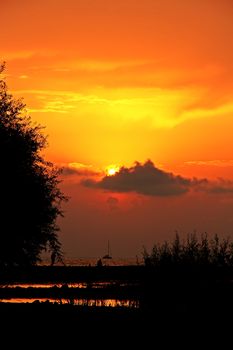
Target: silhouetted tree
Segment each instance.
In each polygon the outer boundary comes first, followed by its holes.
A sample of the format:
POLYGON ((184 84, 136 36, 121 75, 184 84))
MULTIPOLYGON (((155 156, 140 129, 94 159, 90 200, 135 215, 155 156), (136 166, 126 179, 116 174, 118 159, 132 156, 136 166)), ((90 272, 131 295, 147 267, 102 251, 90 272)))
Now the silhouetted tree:
POLYGON ((6 83, 2 75, 4 68, 4 63, 0 67, 0 162, 1 166, 0 177, 0 266, 22 266, 33 265, 40 261, 40 255, 43 250, 48 250, 55 253, 58 259, 62 259, 61 246, 57 234, 59 229, 56 224, 57 217, 62 214, 61 207, 61 203, 65 198, 58 186, 59 182, 59 171, 50 163, 46 161, 41 154, 46 145, 46 138, 41 132, 41 127, 38 125, 33 125, 30 117, 26 115, 25 108, 25 104, 20 100, 14 99, 12 95, 8 93, 6 83))

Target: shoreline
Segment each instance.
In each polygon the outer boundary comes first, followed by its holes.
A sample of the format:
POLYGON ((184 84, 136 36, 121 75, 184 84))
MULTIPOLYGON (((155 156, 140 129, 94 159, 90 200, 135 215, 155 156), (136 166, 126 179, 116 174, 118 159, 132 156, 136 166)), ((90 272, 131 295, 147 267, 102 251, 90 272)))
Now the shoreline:
POLYGON ((113 280, 128 281, 136 281, 141 279, 145 270, 145 266, 141 265, 117 266, 100 266, 102 267, 94 266, 33 266, 25 269, 15 268, 8 269, 0 272, 0 284, 26 283, 64 283, 96 281, 109 281, 113 280))

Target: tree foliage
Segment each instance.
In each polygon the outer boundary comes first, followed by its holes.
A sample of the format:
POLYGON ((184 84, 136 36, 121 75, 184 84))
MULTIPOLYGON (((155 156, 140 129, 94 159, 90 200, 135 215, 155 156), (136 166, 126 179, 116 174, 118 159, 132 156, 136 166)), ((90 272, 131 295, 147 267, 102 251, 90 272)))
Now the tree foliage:
POLYGON ((50 163, 43 158, 41 152, 47 145, 46 138, 42 133, 41 126, 33 124, 30 117, 26 115, 25 109, 25 105, 22 101, 16 99, 8 92, 4 77, 2 75, 4 68, 4 63, 0 67, 0 162, 1 166, 0 177, 0 266, 11 266, 18 265, 23 266, 36 264, 40 259, 40 255, 43 250, 48 250, 55 253, 59 260, 62 256, 61 249, 61 245, 58 238, 58 228, 56 224, 56 220, 59 215, 62 215, 61 204, 65 198, 59 187, 59 171, 50 163))

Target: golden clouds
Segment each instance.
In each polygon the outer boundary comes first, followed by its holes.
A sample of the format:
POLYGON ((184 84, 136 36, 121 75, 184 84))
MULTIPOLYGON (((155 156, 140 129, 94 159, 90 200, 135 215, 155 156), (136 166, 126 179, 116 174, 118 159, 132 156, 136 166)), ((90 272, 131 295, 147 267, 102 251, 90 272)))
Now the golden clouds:
POLYGON ((48 0, 42 5, 32 2, 25 2, 23 7, 15 0, 8 3, 2 9, 2 26, 9 31, 0 34, 3 59, 7 59, 7 73, 10 73, 9 85, 19 97, 23 97, 33 118, 40 123, 47 126, 52 156, 68 162, 74 159, 104 167, 108 164, 128 164, 137 159, 141 161, 149 157, 155 161, 165 164, 181 158, 182 162, 201 159, 224 158, 224 152, 231 149, 232 141, 226 146, 225 135, 233 127, 233 123, 225 120, 233 114, 232 76, 233 68, 232 49, 233 25, 229 2, 204 1, 155 0, 136 1, 131 0, 107 1, 61 0, 54 5, 54 1, 48 0), (224 146, 213 146, 214 138, 218 138, 219 130, 224 134, 219 143, 224 142, 224 146), (217 157, 211 156, 213 151, 218 152, 217 157), (227 131, 222 132, 227 122, 227 131), (19 19, 24 26, 18 24, 19 19))
POLYGON ((34 102, 28 112, 53 113, 72 113, 74 121, 79 122, 84 118, 97 116, 101 122, 109 127, 118 127, 123 124, 126 127, 131 124, 141 120, 146 120, 149 128, 172 128, 186 121, 195 119, 222 116, 233 112, 233 103, 227 102, 221 105, 205 107, 202 109, 203 91, 197 88, 175 89, 143 88, 113 89, 97 88, 96 90, 92 89, 91 93, 87 94, 71 91, 41 90, 21 90, 13 92, 26 97, 30 95, 34 102))
POLYGON ((43 90, 21 90, 13 92, 26 97, 29 95, 34 99, 34 105, 29 110, 29 112, 35 112, 76 113, 76 120, 79 121, 84 116, 98 116, 102 122, 107 124, 111 129, 111 122, 113 127, 117 124, 126 126, 139 120, 146 119, 149 121, 151 127, 172 127, 180 123, 180 112, 187 106, 196 102, 199 96, 198 91, 189 90, 180 89, 182 90, 155 89, 151 88, 106 89, 102 88, 91 91, 93 93, 87 94, 69 91, 43 90))

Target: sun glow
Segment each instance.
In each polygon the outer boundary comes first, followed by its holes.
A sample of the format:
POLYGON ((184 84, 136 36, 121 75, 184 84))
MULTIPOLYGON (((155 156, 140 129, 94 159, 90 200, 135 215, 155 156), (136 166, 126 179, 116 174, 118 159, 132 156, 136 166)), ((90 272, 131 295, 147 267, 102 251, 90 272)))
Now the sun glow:
POLYGON ((113 176, 119 171, 119 167, 115 165, 110 165, 106 168, 106 172, 107 176, 113 176))

